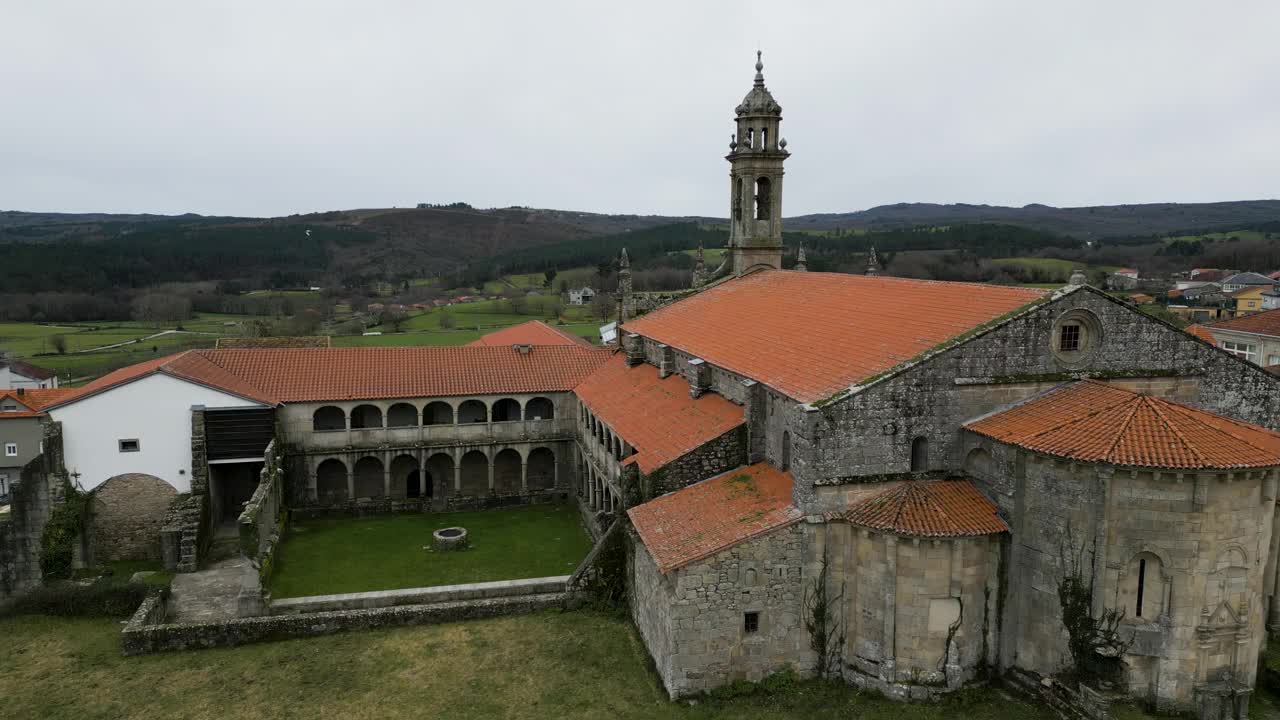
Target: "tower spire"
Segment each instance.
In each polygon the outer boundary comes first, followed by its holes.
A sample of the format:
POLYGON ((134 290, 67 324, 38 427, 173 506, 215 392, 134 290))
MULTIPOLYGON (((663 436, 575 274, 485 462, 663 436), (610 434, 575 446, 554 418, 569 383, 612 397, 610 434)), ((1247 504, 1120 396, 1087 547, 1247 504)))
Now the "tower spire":
POLYGON ((797 260, 793 268, 796 271, 804 272, 807 271, 806 255, 804 246, 801 244, 798 249, 797 260))
POLYGON ((761 269, 781 269, 784 249, 782 241, 781 204, 783 163, 789 156, 785 141, 780 136, 781 108, 764 84, 762 53, 758 49, 753 86, 735 110, 736 133, 731 137, 730 152, 725 158, 731 163, 730 236, 728 245, 733 275, 741 275, 761 269))

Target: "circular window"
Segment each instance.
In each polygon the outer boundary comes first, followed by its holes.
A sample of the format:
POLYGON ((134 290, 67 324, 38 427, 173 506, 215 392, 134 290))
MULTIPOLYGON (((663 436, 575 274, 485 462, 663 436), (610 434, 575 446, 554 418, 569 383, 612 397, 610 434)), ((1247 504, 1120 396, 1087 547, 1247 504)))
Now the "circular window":
POLYGON ((1076 309, 1066 312, 1057 319, 1052 329, 1051 347, 1056 358, 1064 364, 1075 367, 1087 363, 1093 356, 1101 343, 1102 337, 1101 325, 1096 316, 1087 310, 1076 309))

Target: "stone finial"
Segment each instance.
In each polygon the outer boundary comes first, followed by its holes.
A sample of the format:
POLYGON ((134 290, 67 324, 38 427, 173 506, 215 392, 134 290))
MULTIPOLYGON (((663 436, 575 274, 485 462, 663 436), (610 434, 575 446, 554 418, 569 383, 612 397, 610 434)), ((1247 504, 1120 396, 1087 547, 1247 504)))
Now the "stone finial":
POLYGON ((1079 268, 1075 268, 1072 273, 1069 279, 1069 285, 1074 286, 1078 286, 1085 285, 1087 281, 1087 277, 1083 270, 1079 268))
POLYGON ((807 270, 806 256, 804 247, 801 244, 798 249, 797 260, 794 267, 794 270, 803 272, 807 270))
POLYGON ((874 276, 878 275, 880 268, 876 252, 874 246, 870 248, 867 267, 865 271, 865 275, 870 276, 874 276))
POLYGON ((762 57, 762 53, 759 49, 757 52, 757 61, 755 65, 756 73, 754 80, 755 86, 762 87, 764 86, 764 80, 762 72, 763 68, 762 57))
POLYGON ((621 251, 619 259, 619 268, 629 268, 630 264, 628 253, 624 247, 621 251))
POLYGON ((700 288, 706 281, 705 254, 702 241, 700 238, 695 256, 695 264, 692 275, 692 288, 700 288))

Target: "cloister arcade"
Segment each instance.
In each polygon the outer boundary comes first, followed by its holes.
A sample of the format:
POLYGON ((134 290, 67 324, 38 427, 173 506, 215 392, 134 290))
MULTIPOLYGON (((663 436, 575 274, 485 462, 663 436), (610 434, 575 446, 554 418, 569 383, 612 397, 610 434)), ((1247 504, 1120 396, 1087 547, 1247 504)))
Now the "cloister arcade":
POLYGON ((551 446, 528 443, 504 446, 448 448, 422 448, 370 451, 362 450, 309 456, 309 494, 320 506, 340 505, 350 500, 425 499, 445 505, 450 498, 506 497, 533 494, 556 489, 561 483, 561 457, 567 451, 551 446))
POLYGON ((580 404, 577 420, 578 426, 578 439, 581 461, 578 470, 578 496, 594 511, 615 512, 621 508, 620 487, 619 481, 622 473, 622 461, 634 454, 635 450, 584 404, 580 404))
POLYGON ((487 401, 482 399, 436 400, 421 405, 408 401, 397 401, 389 404, 370 402, 356 404, 348 410, 339 405, 322 405, 311 411, 310 430, 314 432, 324 432, 381 428, 404 428, 424 426, 533 421, 550 421, 556 418, 556 404, 552 399, 542 396, 532 396, 523 401, 514 397, 503 397, 487 401))

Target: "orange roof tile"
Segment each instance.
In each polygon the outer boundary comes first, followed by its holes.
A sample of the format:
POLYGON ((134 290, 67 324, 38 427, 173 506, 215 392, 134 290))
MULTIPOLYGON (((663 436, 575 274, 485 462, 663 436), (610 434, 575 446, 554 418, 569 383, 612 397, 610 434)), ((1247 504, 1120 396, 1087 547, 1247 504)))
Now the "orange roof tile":
POLYGON ((744 409, 717 394, 707 393, 696 399, 690 398, 688 381, 676 374, 660 380, 657 368, 647 364, 627 368, 624 355, 617 354, 575 388, 575 394, 597 417, 637 450, 626 462, 636 462, 642 472, 648 473, 744 423, 744 409))
POLYGON ((1280 309, 1273 309, 1234 318, 1213 323, 1208 326, 1213 329, 1236 331, 1269 336, 1280 336, 1280 309))
POLYGON ((1183 329, 1184 331, 1209 343, 1216 345, 1216 339, 1205 325, 1197 324, 1193 324, 1183 329))
POLYGON ((125 367, 87 384, 52 405, 62 405, 154 373, 162 373, 215 388, 265 404, 312 401, 537 392, 568 392, 609 357, 606 350, 576 346, 539 346, 524 354, 510 347, 393 347, 282 349, 277 348, 192 350, 125 367))
POLYGON ((73 388, 24 389, 20 391, 16 389, 10 389, 0 390, 0 400, 12 399, 32 411, 38 411, 60 399, 77 391, 73 388))
POLYGON ((812 272, 766 271, 727 281, 627 323, 624 329, 690 353, 715 365, 766 384, 801 402, 812 402, 892 368, 936 346, 1043 297, 1047 291, 1039 289, 812 272))
POLYGON ((628 514, 636 530, 661 572, 665 573, 701 559, 742 542, 799 521, 803 516, 792 500, 792 475, 762 462, 749 466, 745 466, 628 509, 628 514))
POLYGON ((1008 531, 1007 525, 998 517, 996 506, 981 493, 970 481, 962 479, 908 481, 856 502, 843 514, 843 518, 853 524, 903 535, 923 537, 958 537, 994 534, 1008 531))
POLYGON ((225 336, 217 338, 214 346, 219 349, 242 348, 326 348, 331 347, 331 340, 329 336, 295 336, 273 337, 235 337, 225 336))
POLYGON ((1166 400, 1096 381, 1085 381, 1064 385, 1008 409, 964 425, 968 430, 1041 453, 1077 460, 1124 466, 1188 470, 1268 467, 1280 465, 1280 433, 1166 400))
POLYGON ((466 345, 471 346, 483 345, 500 346, 509 346, 518 344, 539 345, 578 345, 593 347, 591 343, 584 338, 551 326, 541 321, 532 320, 527 322, 490 332, 466 345))

